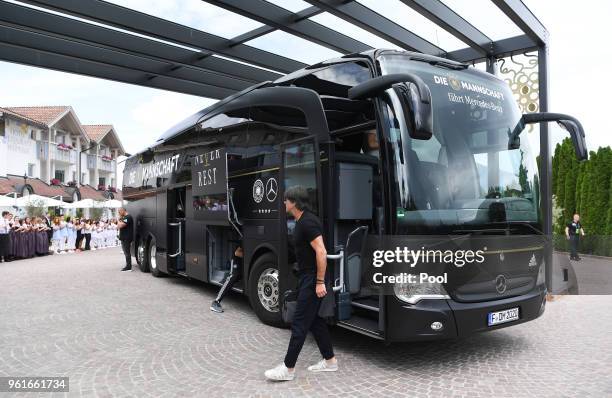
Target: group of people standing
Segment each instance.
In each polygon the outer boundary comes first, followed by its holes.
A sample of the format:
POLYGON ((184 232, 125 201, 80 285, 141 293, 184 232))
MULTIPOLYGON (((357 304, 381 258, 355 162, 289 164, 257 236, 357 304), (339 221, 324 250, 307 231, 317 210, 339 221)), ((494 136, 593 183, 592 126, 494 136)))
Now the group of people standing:
POLYGON ((31 258, 36 256, 47 255, 49 252, 49 234, 50 228, 43 218, 37 217, 20 219, 19 217, 14 217, 9 211, 4 211, 0 220, 0 262, 9 261, 15 259, 31 258))
POLYGON ((0 262, 31 258, 37 256, 47 255, 51 253, 61 254, 78 252, 84 250, 94 250, 118 246, 119 242, 118 236, 119 228, 117 219, 105 220, 95 220, 56 216, 51 219, 48 215, 41 217, 30 217, 20 218, 7 211, 3 211, 0 220, 0 262))
POLYGON ((118 223, 116 219, 95 221, 93 220, 76 218, 72 219, 68 217, 64 219, 60 217, 55 217, 52 222, 51 226, 52 230, 51 242, 53 251, 57 254, 61 254, 78 252, 84 250, 94 250, 118 246, 118 223))

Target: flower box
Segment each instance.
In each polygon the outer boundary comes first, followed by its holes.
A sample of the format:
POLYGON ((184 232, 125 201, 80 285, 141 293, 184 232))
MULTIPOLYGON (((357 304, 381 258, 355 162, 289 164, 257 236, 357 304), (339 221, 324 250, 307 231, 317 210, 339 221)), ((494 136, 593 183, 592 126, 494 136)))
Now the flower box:
POLYGON ((104 155, 100 158, 104 161, 105 161, 109 162, 113 160, 113 158, 109 156, 105 155, 104 155))
POLYGON ((59 186, 61 185, 61 181, 58 179, 55 178, 50 181, 51 185, 55 186, 59 186))
POLYGON ((70 145, 61 143, 57 145, 57 148, 61 150, 68 151, 73 149, 74 148, 70 145))

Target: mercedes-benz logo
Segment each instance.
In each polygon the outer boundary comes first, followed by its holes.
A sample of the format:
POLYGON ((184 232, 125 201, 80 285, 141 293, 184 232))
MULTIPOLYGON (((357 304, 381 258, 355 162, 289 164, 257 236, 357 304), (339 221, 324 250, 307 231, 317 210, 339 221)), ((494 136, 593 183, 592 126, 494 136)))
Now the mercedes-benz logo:
POLYGON ((501 274, 496 277, 495 282, 496 291, 500 294, 502 294, 506 291, 507 287, 506 278, 504 275, 501 274))
POLYGON ((277 197, 278 187, 276 179, 272 177, 267 180, 266 185, 266 197, 269 202, 273 202, 277 197))

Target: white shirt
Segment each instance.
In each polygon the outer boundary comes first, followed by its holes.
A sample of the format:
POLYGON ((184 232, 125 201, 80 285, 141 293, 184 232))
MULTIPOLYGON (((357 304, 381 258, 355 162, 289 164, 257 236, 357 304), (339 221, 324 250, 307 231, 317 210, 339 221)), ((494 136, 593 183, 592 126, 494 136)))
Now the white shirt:
POLYGON ((8 234, 10 229, 8 219, 7 221, 4 217, 0 218, 0 234, 8 234))

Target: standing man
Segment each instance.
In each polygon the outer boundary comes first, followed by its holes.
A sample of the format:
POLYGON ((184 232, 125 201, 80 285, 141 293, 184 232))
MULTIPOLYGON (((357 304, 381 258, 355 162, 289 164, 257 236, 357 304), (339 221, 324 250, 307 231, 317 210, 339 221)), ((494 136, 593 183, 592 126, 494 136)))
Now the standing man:
POLYGON ((313 334, 323 359, 316 364, 308 367, 308 371, 319 372, 326 372, 335 371, 339 368, 334 354, 331 339, 325 319, 318 315, 321 303, 326 294, 325 278, 327 261, 327 254, 322 236, 323 228, 321 222, 314 214, 307 210, 308 196, 306 189, 300 186, 295 186, 290 188, 285 192, 284 201, 286 209, 296 220, 294 231, 295 253, 298 266, 298 293, 297 302, 291 329, 291 336, 286 356, 283 363, 272 369, 266 371, 265 375, 268 379, 278 381, 286 381, 293 380, 295 376, 295 365, 309 329, 313 334))
POLYGON ((120 217, 118 222, 119 234, 119 239, 121 242, 122 249, 125 256, 126 264, 124 268, 120 271, 132 271, 131 258, 131 243, 133 240, 133 219, 131 215, 129 215, 125 208, 120 208, 118 212, 120 217))
POLYGON ((50 245, 53 232, 52 224, 50 216, 48 212, 45 212, 44 216, 44 220, 45 224, 48 229, 47 230, 48 243, 49 243, 50 245))
POLYGON ((570 240, 570 259, 573 260, 579 261, 581 260, 578 255, 578 251, 580 235, 584 236, 585 232, 580 223, 580 218, 578 214, 574 214, 572 222, 568 223, 565 229, 565 233, 568 240, 570 240))
POLYGON ((10 251, 10 241, 9 232, 11 228, 9 224, 9 220, 10 214, 8 211, 2 211, 2 218, 0 218, 0 263, 6 262, 4 261, 9 259, 8 258, 10 251))

